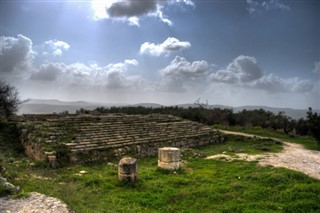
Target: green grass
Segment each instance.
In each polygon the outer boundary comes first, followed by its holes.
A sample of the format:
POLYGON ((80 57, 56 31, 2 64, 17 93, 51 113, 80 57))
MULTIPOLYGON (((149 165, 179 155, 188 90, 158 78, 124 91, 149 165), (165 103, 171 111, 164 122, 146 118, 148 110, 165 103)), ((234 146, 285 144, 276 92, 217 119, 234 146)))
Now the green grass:
MULTIPOLYGON (((19 152, 17 154, 11 153, 11 160, 3 159, 3 163, 12 182, 22 188, 22 196, 29 192, 35 191, 61 199, 69 205, 77 212, 89 213, 102 212, 242 212, 320 212, 320 181, 309 177, 302 173, 280 168, 258 166, 255 162, 236 161, 228 162, 216 160, 205 160, 206 156, 225 152, 231 155, 239 151, 251 154, 265 153, 256 147, 269 147, 271 153, 281 151, 282 145, 273 141, 267 140, 245 139, 240 137, 228 136, 226 141, 221 144, 210 145, 195 149, 188 149, 183 153, 182 160, 186 163, 176 172, 165 171, 157 169, 157 157, 150 157, 138 159, 138 182, 134 184, 125 184, 117 182, 117 163, 119 159, 114 159, 112 165, 105 163, 96 163, 77 165, 55 169, 51 169, 42 164, 23 157, 19 152), (79 175, 80 170, 86 170, 87 174, 79 175)), ((15 153, 15 148, 9 151, 15 153)))
POLYGON ((19 178, 14 181, 17 185, 21 185, 24 192, 37 191, 52 196, 60 198, 72 207, 77 212, 313 212, 320 211, 320 181, 315 180, 301 173, 288 170, 257 166, 255 163, 239 161, 228 162, 192 158, 185 167, 176 172, 168 172, 157 169, 157 158, 145 158, 138 161, 138 183, 134 185, 128 184, 122 184, 117 181, 117 167, 105 164, 80 165, 62 168, 55 170, 34 167, 27 170, 22 167, 17 168, 19 178), (81 177, 77 175, 82 170, 89 172, 81 177))
POLYGON ((227 135, 224 142, 222 143, 205 146, 198 148, 201 154, 206 155, 206 156, 224 153, 229 154, 240 153, 245 153, 254 155, 258 154, 262 154, 268 152, 279 152, 282 150, 283 146, 281 142, 277 142, 273 140, 266 139, 260 140, 262 139, 247 138, 236 136, 231 135, 227 135), (268 150, 269 151, 263 151, 260 149, 264 148, 268 150))
POLYGON ((316 150, 320 151, 320 146, 313 137, 307 136, 303 136, 285 135, 284 133, 276 131, 269 129, 264 129, 260 127, 248 127, 234 126, 230 126, 214 125, 213 127, 217 129, 232 131, 236 131, 251 134, 253 134, 266 137, 271 137, 279 139, 283 141, 291 142, 299 144, 301 144, 306 148, 312 150, 316 150))

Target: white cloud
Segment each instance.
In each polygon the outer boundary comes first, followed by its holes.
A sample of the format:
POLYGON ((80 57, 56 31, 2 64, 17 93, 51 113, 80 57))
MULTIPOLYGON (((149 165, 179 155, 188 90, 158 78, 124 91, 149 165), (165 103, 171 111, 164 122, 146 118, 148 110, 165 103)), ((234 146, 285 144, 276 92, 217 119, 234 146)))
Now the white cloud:
POLYGON ((205 61, 195 61, 191 63, 184 58, 179 56, 176 56, 174 60, 166 67, 159 72, 162 76, 178 78, 198 79, 204 76, 208 73, 209 67, 208 63, 205 61))
POLYGON ((32 42, 29 38, 19 34, 17 37, 6 37, 4 36, 0 37, 0 58, 1 64, 0 71, 4 73, 20 72, 24 72, 24 70, 32 64, 35 53, 36 54, 32 49, 32 42))
POLYGON ((126 59, 124 63, 128 65, 132 65, 137 66, 139 64, 137 60, 133 59, 129 60, 127 58, 127 61, 126 59))
POLYGON ((250 14, 253 14, 257 12, 275 10, 287 10, 287 11, 291 10, 290 6, 286 5, 280 1, 278 0, 269 0, 265 1, 257 0, 247 0, 247 4, 248 6, 247 8, 250 14))
POLYGON ((173 5, 179 4, 183 4, 189 6, 194 6, 194 3, 190 0, 170 0, 172 1, 166 0, 150 0, 146 1, 128 0, 120 0, 122 1, 114 0, 93 0, 91 6, 94 13, 93 18, 94 20, 105 19, 110 19, 128 22, 131 25, 139 26, 139 17, 146 16, 152 17, 157 17, 163 22, 169 25, 173 24, 163 13, 163 8, 173 5))
POLYGON ((51 54, 54 56, 61 56, 63 52, 63 51, 67 51, 70 47, 71 46, 67 43, 63 41, 55 40, 49 40, 45 42, 44 43, 44 48, 45 50, 43 52, 44 55, 48 54, 49 51, 53 53, 51 54))
POLYGON ((157 44, 146 42, 143 43, 140 48, 140 53, 143 54, 149 54, 155 56, 159 56, 163 54, 164 54, 168 55, 170 52, 177 51, 191 47, 191 46, 190 42, 186 41, 180 41, 177 39, 173 37, 168 37, 163 43, 159 44, 157 44))
POLYGON ((126 74, 126 72, 130 66, 137 66, 139 62, 134 59, 126 60, 121 63, 109 64, 103 67, 97 65, 93 63, 88 66, 82 63, 75 63, 68 65, 61 63, 55 63, 51 62, 46 64, 41 65, 37 71, 32 73, 30 79, 37 81, 50 81, 52 82, 57 81, 58 85, 63 84, 67 85, 70 84, 74 84, 90 86, 100 86, 113 89, 128 88, 132 88, 143 87, 141 86, 144 82, 144 79, 140 76, 131 76, 126 74))
POLYGON ((316 73, 320 73, 320 61, 314 63, 314 68, 313 72, 316 73))
POLYGON ((209 80, 216 83, 222 83, 236 86, 246 88, 260 89, 271 92, 282 92, 301 93, 311 91, 313 88, 313 84, 310 80, 306 80, 298 78, 291 78, 285 79, 278 76, 274 74, 264 75, 257 63, 256 59, 254 57, 246 56, 241 55, 234 59, 226 68, 213 73, 209 76, 209 80))
POLYGON ((236 58, 223 70, 218 70, 217 72, 210 75, 210 78, 212 81, 229 83, 244 82, 249 82, 260 78, 263 74, 257 63, 256 59, 253 57, 240 55, 236 58))

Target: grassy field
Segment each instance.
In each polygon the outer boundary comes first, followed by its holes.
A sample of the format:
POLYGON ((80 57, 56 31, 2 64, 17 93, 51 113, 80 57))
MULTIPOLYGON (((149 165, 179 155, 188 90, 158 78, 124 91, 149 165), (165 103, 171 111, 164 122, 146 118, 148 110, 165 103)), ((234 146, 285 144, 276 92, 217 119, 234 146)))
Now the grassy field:
POLYGON ((218 129, 224 130, 241 132, 250 134, 254 134, 260 136, 270 137, 277 138, 283 141, 286 141, 300 144, 304 145, 305 148, 312 150, 316 150, 320 151, 320 145, 318 144, 317 143, 315 139, 309 136, 302 136, 286 135, 282 132, 274 131, 270 129, 264 129, 260 127, 248 127, 234 126, 230 126, 214 125, 213 128, 218 129))
MULTIPOLYGON (((7 173, 13 183, 22 187, 22 195, 26 195, 28 192, 35 191, 59 198, 68 204, 77 212, 189 212, 320 212, 320 181, 309 177, 302 173, 285 169, 259 166, 254 162, 236 161, 228 162, 216 160, 209 160, 203 159, 207 156, 224 152, 231 155, 239 151, 251 154, 264 153, 258 147, 269 147, 269 151, 276 152, 281 151, 282 145, 269 140, 258 141, 254 139, 245 139, 237 137, 228 137, 226 141, 222 144, 211 145, 195 149, 190 149, 183 152, 182 156, 184 164, 181 169, 175 172, 170 172, 157 169, 157 158, 153 157, 138 159, 138 182, 134 185, 118 183, 117 178, 117 168, 118 158, 111 162, 105 162, 72 166, 55 169, 51 169, 38 162, 32 161, 14 150, 19 150, 19 146, 12 145, 1 154, 2 163, 7 169, 7 173), (82 175, 78 172, 85 170, 87 173, 82 175)), ((15 129, 12 125, 3 129, 8 134, 15 129)), ((4 142, 12 142, 16 139, 5 136, 7 141, 0 141, 0 145, 4 142)))

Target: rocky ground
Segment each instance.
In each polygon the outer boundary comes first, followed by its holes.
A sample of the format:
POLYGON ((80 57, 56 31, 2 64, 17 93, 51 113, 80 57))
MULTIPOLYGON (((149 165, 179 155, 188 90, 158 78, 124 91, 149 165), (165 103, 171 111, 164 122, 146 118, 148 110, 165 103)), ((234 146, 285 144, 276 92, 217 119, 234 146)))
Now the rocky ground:
POLYGON ((59 200, 59 199, 47 196, 36 192, 32 192, 27 198, 19 199, 13 199, 9 197, 6 197, 0 198, 0 212, 3 213, 71 213, 73 212, 66 204, 59 200))

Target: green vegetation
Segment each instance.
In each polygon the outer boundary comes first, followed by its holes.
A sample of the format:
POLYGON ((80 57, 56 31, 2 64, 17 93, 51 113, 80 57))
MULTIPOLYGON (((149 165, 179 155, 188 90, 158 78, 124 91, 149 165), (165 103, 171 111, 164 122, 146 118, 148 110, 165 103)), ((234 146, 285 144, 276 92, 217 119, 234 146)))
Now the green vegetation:
MULTIPOLYGON (((31 160, 22 154, 22 148, 19 142, 16 124, 8 122, 0 122, 0 162, 6 169, 6 176, 13 184, 21 187, 22 192, 16 197, 25 196, 29 192, 35 191, 61 199, 69 205, 77 212, 229 212, 320 212, 320 181, 309 177, 302 173, 286 169, 279 168, 258 166, 256 162, 247 162, 239 160, 228 162, 217 160, 205 160, 206 156, 222 153, 233 156, 239 152, 251 154, 259 154, 267 152, 278 152, 282 150, 282 144, 273 140, 254 138, 250 139, 237 136, 226 136, 226 141, 221 144, 209 145, 194 149, 186 149, 182 154, 183 163, 181 169, 175 172, 171 172, 157 169, 157 157, 151 157, 138 159, 138 181, 135 185, 119 183, 117 179, 117 164, 119 159, 115 159, 110 163, 105 162, 77 165, 53 169, 49 168, 44 163, 31 160), (86 174, 80 174, 84 170, 86 174)), ((213 126, 217 128, 238 131, 270 137, 274 137, 302 144, 310 148, 318 148, 313 146, 317 144, 311 137, 288 136, 280 132, 264 129, 260 127, 247 128, 239 127, 213 126)), ((11 193, 0 186, 0 197, 11 193)))
POLYGON ((17 130, 16 124, 12 122, 0 121, 0 164, 2 160, 13 160, 17 157, 22 156, 23 152, 23 148, 20 142, 18 128, 17 130))
MULTIPOLYGON (((67 203, 77 212, 200 212, 316 212, 320 210, 320 181, 310 178, 302 173, 284 169, 257 166, 255 162, 235 161, 229 162, 203 159, 207 156, 222 153, 232 155, 239 151, 251 154, 257 154, 265 152, 258 147, 268 147, 269 152, 276 152, 282 149, 281 143, 270 140, 247 139, 235 136, 228 136, 226 141, 222 144, 210 145, 195 149, 187 149, 182 156, 184 164, 181 169, 176 172, 165 171, 157 169, 157 157, 151 157, 138 159, 138 184, 124 184, 117 181, 117 165, 119 158, 110 163, 96 163, 77 165, 55 169, 51 169, 42 164, 24 157, 14 149, 10 149, 12 159, 2 158, 4 165, 7 169, 7 174, 13 184, 21 186, 23 196, 30 191, 35 191, 59 198, 67 203), (79 174, 81 170, 86 170, 86 174, 79 174)), ((8 138, 14 134, 14 126, 10 123, 2 124, 0 137, 8 138)), ((6 195, 5 191, 0 189, 0 195, 6 195)), ((9 142, 16 143, 16 139, 9 142)))
POLYGON ((303 136, 287 135, 279 131, 275 131, 270 129, 266 129, 259 127, 250 127, 234 126, 214 125, 213 128, 218 129, 224 130, 241 132, 251 134, 255 134, 255 135, 279 139, 283 141, 291 142, 299 144, 302 144, 305 148, 313 150, 317 150, 320 151, 320 146, 319 146, 314 138, 310 136, 303 136))
POLYGON ((307 115, 308 121, 307 119, 309 130, 312 135, 317 141, 320 147, 320 115, 317 114, 312 112, 312 108, 309 108, 309 112, 308 110, 307 115))
POLYGON ((260 167, 255 164, 241 161, 228 162, 191 158, 187 165, 177 172, 167 172, 156 169, 157 163, 157 158, 145 158, 138 161, 139 173, 139 182, 135 185, 120 184, 116 179, 118 168, 109 164, 81 165, 52 170, 35 167, 26 170, 22 165, 15 169, 18 173, 19 178, 14 181, 17 185, 21 185, 24 192, 36 191, 62 199, 78 212, 200 212, 271 212, 317 212, 320 208, 320 182, 301 173, 283 169, 277 169, 269 167, 260 167), (78 174, 82 170, 89 172, 81 176, 78 174))
POLYGON ((6 119, 10 116, 18 111, 18 106, 27 101, 21 101, 19 97, 19 93, 17 89, 9 84, 1 78, 0 79, 0 119, 6 119))
POLYGON ((282 144, 283 143, 272 140, 266 139, 259 139, 251 138, 253 139, 246 138, 239 136, 235 136, 230 135, 226 136, 226 141, 220 144, 216 144, 200 147, 197 149, 202 155, 207 156, 218 154, 225 153, 229 155, 233 155, 235 153, 245 153, 254 155, 258 154, 262 154, 268 152, 280 152, 282 149, 282 144))

